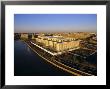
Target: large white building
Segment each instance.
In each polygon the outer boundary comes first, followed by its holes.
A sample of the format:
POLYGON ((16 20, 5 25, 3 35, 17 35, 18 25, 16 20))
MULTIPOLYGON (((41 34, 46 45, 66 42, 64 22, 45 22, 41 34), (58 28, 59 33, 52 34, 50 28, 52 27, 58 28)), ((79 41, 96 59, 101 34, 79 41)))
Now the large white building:
POLYGON ((39 42, 45 45, 46 46, 50 47, 56 50, 57 51, 62 51, 70 49, 77 47, 79 47, 80 43, 80 40, 76 40, 72 38, 64 38, 60 36, 38 36, 38 38, 36 38, 36 42, 39 42))

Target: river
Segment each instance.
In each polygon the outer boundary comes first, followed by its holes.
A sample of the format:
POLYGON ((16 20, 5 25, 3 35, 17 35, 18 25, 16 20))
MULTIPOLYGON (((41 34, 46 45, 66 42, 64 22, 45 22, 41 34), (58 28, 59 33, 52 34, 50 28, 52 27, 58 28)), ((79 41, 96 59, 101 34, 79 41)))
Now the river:
POLYGON ((71 74, 66 72, 60 69, 49 63, 43 59, 38 55, 31 50, 23 41, 19 40, 15 40, 14 43, 14 76, 69 76, 73 74, 71 74))

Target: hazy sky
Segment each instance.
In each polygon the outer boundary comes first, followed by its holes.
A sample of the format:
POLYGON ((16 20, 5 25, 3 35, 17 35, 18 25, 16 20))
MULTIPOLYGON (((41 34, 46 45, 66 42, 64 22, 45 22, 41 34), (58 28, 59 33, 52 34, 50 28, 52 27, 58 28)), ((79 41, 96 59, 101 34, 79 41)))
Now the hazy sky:
POLYGON ((15 14, 14 17, 14 23, 15 33, 23 32, 27 33, 28 32, 96 32, 97 30, 97 15, 95 14, 15 14))

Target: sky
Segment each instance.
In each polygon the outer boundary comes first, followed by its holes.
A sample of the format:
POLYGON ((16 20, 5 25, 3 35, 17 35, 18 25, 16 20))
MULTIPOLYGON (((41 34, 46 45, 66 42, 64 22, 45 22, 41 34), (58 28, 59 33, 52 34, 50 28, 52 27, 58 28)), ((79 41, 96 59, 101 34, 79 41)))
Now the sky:
POLYGON ((45 32, 97 32, 97 15, 95 14, 15 14, 14 17, 14 27, 15 33, 30 33, 45 32))

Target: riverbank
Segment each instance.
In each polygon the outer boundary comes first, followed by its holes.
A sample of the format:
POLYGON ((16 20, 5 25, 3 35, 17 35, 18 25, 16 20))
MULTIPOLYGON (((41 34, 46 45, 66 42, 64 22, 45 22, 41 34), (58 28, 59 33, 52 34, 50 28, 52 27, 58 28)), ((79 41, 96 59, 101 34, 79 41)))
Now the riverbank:
POLYGON ((56 67, 50 63, 46 61, 32 50, 25 42, 20 40, 16 40, 15 42, 14 40, 14 76, 71 76, 73 75, 69 73, 60 69, 61 68, 56 67))
MULTIPOLYGON (((67 66, 59 62, 59 61, 53 60, 53 58, 54 56, 52 56, 46 53, 46 54, 42 54, 43 52, 42 53, 39 51, 39 48, 32 44, 31 44, 31 42, 28 41, 25 41, 25 42, 35 53, 38 54, 39 56, 42 57, 43 59, 49 63, 61 69, 61 70, 63 70, 69 73, 70 73, 77 76, 92 76, 92 75, 70 67, 71 67, 67 66), (48 59, 48 55, 50 59, 48 59), (42 55, 41 54, 42 54, 42 55)), ((42 50, 40 49, 42 51, 42 50)))

